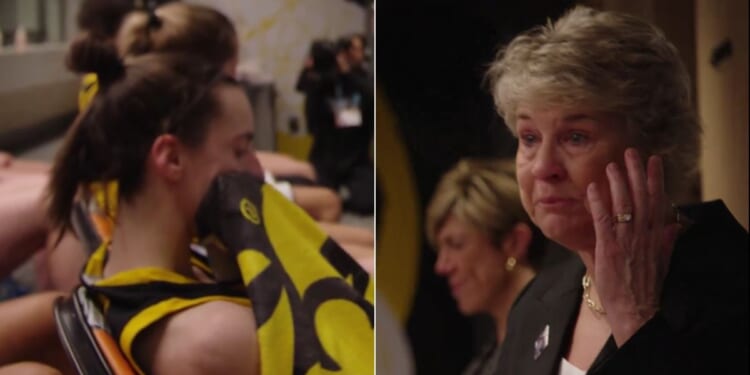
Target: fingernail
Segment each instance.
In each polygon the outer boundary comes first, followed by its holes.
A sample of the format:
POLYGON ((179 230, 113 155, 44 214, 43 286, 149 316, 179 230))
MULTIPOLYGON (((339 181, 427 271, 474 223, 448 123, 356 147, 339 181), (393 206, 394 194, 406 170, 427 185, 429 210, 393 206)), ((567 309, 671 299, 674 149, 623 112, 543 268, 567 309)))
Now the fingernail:
POLYGON ((588 190, 588 194, 592 194, 595 195, 597 191, 596 188, 596 184, 593 182, 592 182, 588 185, 587 192, 588 190))
POLYGON ((616 164, 612 162, 613 163, 609 163, 606 168, 608 173, 614 173, 616 170, 616 164))
POLYGON ((633 148, 629 148, 626 152, 628 157, 635 159, 637 159, 639 158, 639 154, 637 150, 633 148))

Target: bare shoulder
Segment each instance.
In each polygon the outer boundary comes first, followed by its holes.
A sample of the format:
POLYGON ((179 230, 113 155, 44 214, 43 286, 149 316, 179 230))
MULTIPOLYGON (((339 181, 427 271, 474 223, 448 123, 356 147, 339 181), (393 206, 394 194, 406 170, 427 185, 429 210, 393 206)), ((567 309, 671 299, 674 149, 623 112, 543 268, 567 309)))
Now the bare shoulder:
POLYGON ((183 311, 159 323, 144 334, 137 343, 138 348, 135 354, 140 363, 152 370, 147 372, 157 374, 220 374, 224 373, 235 374, 259 374, 259 351, 254 316, 250 308, 229 302, 216 301, 203 304, 183 311))

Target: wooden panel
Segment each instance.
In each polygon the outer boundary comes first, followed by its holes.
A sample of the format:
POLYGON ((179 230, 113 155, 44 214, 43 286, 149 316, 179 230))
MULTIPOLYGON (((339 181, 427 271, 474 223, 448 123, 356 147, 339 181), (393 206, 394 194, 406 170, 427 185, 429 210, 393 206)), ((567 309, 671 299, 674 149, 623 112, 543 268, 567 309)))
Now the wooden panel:
POLYGON ((702 188, 704 200, 723 199, 743 227, 748 228, 748 35, 748 0, 696 0, 696 17, 697 43, 698 109, 703 122, 702 188), (730 41, 733 53, 713 66, 711 62, 712 53, 725 41, 730 41))

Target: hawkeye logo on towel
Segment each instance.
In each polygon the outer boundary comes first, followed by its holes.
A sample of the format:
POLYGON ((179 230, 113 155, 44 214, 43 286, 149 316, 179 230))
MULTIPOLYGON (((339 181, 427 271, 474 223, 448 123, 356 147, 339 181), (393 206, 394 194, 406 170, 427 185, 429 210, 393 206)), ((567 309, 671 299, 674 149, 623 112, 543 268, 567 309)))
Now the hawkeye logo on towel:
POLYGON ((243 231, 253 241, 229 245, 241 249, 237 255, 238 264, 254 310, 260 343, 261 375, 292 375, 373 374, 374 311, 372 303, 373 285, 367 274, 300 209, 269 186, 264 184, 260 190, 248 189, 243 193, 250 194, 253 203, 243 196, 239 203, 243 217, 258 225, 243 231))
POLYGON ((240 202, 240 210, 242 214, 247 220, 256 225, 260 224, 260 217, 257 208, 251 201, 246 198, 242 198, 240 202))

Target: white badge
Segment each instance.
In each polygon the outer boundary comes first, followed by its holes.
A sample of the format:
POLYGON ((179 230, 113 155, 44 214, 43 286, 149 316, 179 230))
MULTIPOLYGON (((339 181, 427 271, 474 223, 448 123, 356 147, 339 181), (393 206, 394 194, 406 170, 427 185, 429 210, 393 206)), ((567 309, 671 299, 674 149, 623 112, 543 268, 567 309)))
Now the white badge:
POLYGON ((534 360, 537 360, 546 347, 548 346, 549 342, 549 326, 550 325, 546 324, 543 330, 537 338, 534 343, 534 360))
POLYGON ((362 126, 362 114, 360 110, 359 105, 361 99, 359 94, 356 94, 346 97, 341 94, 340 88, 337 88, 337 95, 330 103, 332 109, 334 114, 335 125, 339 128, 346 128, 362 126))

